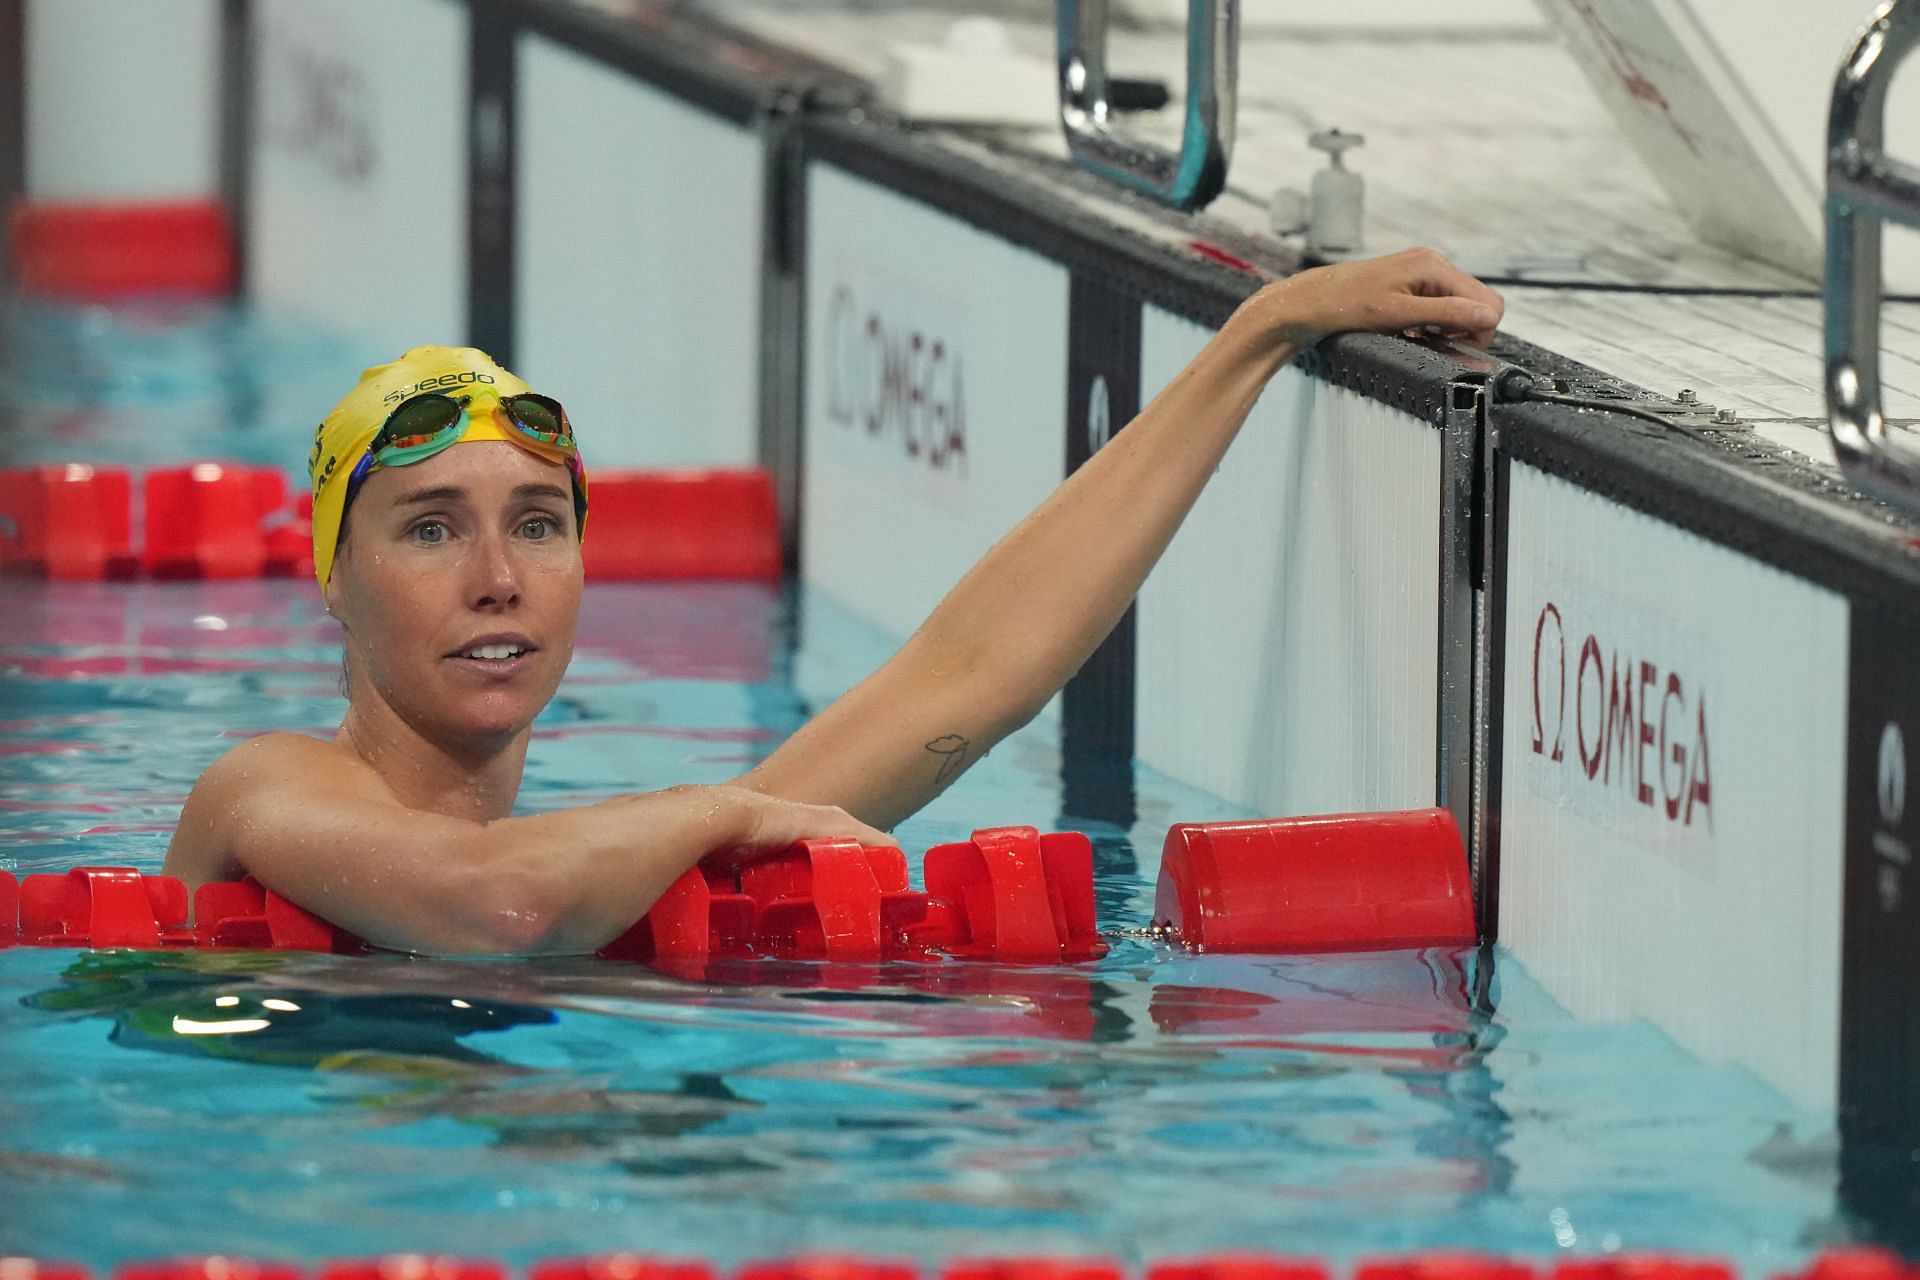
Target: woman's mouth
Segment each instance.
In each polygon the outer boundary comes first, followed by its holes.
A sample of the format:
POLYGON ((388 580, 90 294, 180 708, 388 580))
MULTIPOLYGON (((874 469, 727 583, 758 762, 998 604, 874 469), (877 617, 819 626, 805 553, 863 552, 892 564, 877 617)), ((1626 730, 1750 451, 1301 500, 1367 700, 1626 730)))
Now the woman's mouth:
POLYGON ((501 660, 518 657, 527 650, 515 645, 501 644, 475 646, 462 652, 456 656, 472 659, 501 660))
POLYGON ((503 674, 517 669, 538 648, 526 640, 518 637, 503 638, 487 637, 475 641, 447 656, 468 668, 493 674, 503 674))

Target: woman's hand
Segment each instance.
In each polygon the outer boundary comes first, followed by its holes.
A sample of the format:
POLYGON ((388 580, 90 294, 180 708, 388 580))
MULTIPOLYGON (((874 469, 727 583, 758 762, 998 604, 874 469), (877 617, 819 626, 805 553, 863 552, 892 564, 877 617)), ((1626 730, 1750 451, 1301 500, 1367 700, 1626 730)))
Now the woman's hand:
POLYGON ((1416 248, 1387 256, 1312 269, 1269 284, 1240 308, 1241 315, 1278 341, 1300 350, 1335 332, 1358 330, 1393 333, 1412 329, 1484 345, 1490 341, 1505 309, 1501 294, 1454 266, 1444 255, 1432 249, 1416 248))
POLYGON ((865 847, 898 846, 893 836, 859 821, 838 806, 806 804, 761 793, 746 787, 729 785, 710 788, 720 803, 734 810, 737 836, 732 842, 709 853, 704 861, 720 867, 735 866, 782 852, 798 841, 809 839, 853 839, 865 847))

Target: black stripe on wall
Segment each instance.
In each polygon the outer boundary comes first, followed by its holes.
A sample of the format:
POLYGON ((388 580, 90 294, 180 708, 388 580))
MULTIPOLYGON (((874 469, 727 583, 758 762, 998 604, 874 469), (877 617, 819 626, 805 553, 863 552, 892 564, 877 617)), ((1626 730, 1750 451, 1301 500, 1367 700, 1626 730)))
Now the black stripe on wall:
POLYGON ((1920 1250, 1920 1172, 1911 1155, 1920 1145, 1920 1091, 1913 1082, 1920 1067, 1920 867, 1920 759, 1920 680, 1913 668, 1913 637, 1920 632, 1920 619, 1904 608, 1866 606, 1856 600, 1852 613, 1847 732, 1840 1064, 1841 1198, 1848 1212, 1869 1225, 1876 1242, 1910 1251, 1920 1250))
MULTIPOLYGON (((1117 626, 1067 685, 1063 695, 1062 763, 1064 815, 1072 821, 1103 820, 1126 828, 1136 817, 1132 767, 1135 709, 1135 609, 1130 607, 1117 626)), ((1066 471, 1071 474, 1138 413, 1140 405, 1141 303, 1103 281, 1076 271, 1070 285, 1067 412, 1065 425, 1066 471)))
POLYGON ((1501 824, 1508 569, 1508 518, 1511 463, 1506 453, 1496 446, 1488 449, 1484 492, 1492 496, 1483 530, 1482 571, 1484 575, 1484 634, 1481 638, 1483 673, 1479 691, 1480 779, 1474 798, 1476 812, 1469 838, 1477 837, 1471 869, 1481 941, 1491 943, 1498 937, 1501 824))
POLYGON ((468 341, 510 368, 515 362, 515 246, 516 126, 515 95, 518 25, 506 0, 470 0, 469 223, 468 341))
POLYGON ((26 191, 26 133, 25 0, 0 0, 0 266, 10 271, 11 253, 8 208, 26 191))
POLYGON ((251 0, 224 0, 222 7, 220 129, 220 186, 232 229, 238 272, 237 290, 244 295, 248 285, 248 255, 250 160, 253 138, 254 63, 251 0))

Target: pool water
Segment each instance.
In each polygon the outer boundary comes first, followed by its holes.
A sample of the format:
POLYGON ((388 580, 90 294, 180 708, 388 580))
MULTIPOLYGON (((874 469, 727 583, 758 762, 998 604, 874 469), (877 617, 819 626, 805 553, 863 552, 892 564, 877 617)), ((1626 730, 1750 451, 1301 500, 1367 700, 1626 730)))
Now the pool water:
MULTIPOLYGON (((1137 1259, 1246 1247, 1343 1259, 1389 1250, 1455 1246, 1525 1255, 1660 1248, 1719 1253, 1766 1272, 1861 1233, 1839 1206, 1831 1118, 1802 1112, 1741 1070, 1694 1059, 1646 1024, 1587 1024, 1564 1015, 1507 956, 1444 951, 1282 958, 1191 955, 1144 936, 1161 836, 1170 822, 1250 815, 1138 767, 1133 822, 1062 812, 1057 724, 1043 720, 1009 740, 897 833, 911 854, 989 824, 1085 829, 1095 838, 1105 959, 1069 968, 732 961, 672 972, 596 960, 466 961, 277 953, 0 951, 0 1250, 109 1265, 132 1258, 212 1251, 315 1258, 406 1248, 510 1260, 622 1247, 735 1261, 801 1250, 853 1250, 936 1261, 959 1255, 1060 1252, 1137 1259)), ((158 869, 178 807, 201 768, 241 739, 271 730, 329 733, 342 715, 338 634, 308 581, 98 585, 0 582, 0 867, 23 875, 87 862, 158 869)), ((888 643, 823 595, 757 585, 590 586, 572 672, 537 727, 521 808, 531 812, 663 785, 730 779, 886 656, 888 643)), ((144 313, 10 311, 5 374, 16 409, 0 435, 10 459, 176 460, 196 453, 297 462, 316 417, 376 352, 246 313, 188 308, 144 313)))

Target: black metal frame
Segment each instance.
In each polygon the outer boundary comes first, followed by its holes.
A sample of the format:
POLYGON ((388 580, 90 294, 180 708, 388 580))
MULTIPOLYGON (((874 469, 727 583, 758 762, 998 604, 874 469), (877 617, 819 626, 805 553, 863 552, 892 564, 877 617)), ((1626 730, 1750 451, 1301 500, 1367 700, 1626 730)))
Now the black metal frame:
POLYGON ((11 272, 11 218, 7 210, 26 192, 26 111, 25 0, 0 0, 0 271, 11 272))

